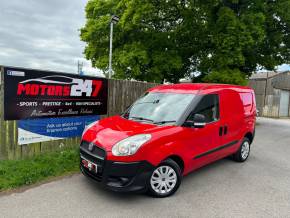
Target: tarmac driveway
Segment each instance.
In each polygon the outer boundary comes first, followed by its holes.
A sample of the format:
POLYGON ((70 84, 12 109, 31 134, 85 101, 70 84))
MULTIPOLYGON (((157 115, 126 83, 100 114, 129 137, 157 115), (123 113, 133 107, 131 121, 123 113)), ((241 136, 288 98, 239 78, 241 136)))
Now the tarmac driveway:
POLYGON ((256 133, 256 137, 252 147, 251 155, 247 162, 240 164, 228 159, 224 159, 192 173, 183 179, 181 186, 177 193, 173 197, 162 199, 156 199, 143 195, 118 194, 104 190, 80 174, 38 186, 27 190, 21 193, 15 193, 0 196, 0 217, 199 217, 290 217, 290 120, 279 120, 259 118, 256 133))

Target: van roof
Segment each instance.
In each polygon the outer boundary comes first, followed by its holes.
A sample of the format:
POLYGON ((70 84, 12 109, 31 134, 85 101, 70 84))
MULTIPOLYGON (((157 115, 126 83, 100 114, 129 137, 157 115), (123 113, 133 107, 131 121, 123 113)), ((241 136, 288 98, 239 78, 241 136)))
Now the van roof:
POLYGON ((177 84, 161 85, 154 87, 148 90, 150 92, 160 92, 181 93, 187 93, 196 94, 200 92, 204 94, 211 92, 218 91, 224 89, 229 89, 234 90, 240 92, 248 92, 252 91, 252 89, 246 86, 233 85, 225 84, 202 83, 180 83, 182 84, 177 84))

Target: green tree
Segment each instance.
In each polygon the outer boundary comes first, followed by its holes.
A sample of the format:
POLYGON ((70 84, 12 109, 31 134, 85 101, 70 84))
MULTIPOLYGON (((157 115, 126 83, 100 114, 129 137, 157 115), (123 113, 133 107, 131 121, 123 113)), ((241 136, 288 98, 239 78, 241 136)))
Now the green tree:
POLYGON ((274 69, 277 65, 290 62, 290 0, 198 0, 113 0, 90 0, 87 5, 86 10, 87 23, 81 30, 81 39, 87 43, 85 50, 86 58, 92 61, 92 65, 106 71, 108 66, 109 24, 111 14, 116 14, 120 16, 120 22, 114 26, 114 37, 113 66, 115 78, 133 78, 139 80, 160 82, 164 80, 176 82, 181 78, 188 76, 192 77, 194 71, 200 74, 192 80, 199 81, 244 84, 247 77, 260 66, 270 70, 274 69))

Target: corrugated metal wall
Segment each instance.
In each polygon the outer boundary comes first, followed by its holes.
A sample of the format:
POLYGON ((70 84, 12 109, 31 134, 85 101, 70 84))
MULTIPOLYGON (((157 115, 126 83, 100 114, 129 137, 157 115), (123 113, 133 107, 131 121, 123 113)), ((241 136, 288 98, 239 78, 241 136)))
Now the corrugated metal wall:
POLYGON ((268 117, 279 117, 279 113, 280 97, 280 90, 276 89, 273 89, 273 93, 272 91, 271 94, 267 94, 265 100, 265 104, 262 111, 262 115, 268 117))
POLYGON ((249 86, 253 88, 255 90, 256 102, 257 108, 261 113, 263 110, 265 99, 265 94, 266 80, 250 80, 249 82, 249 86))
MULTIPOLYGON (((282 90, 286 91, 290 91, 290 72, 284 72, 286 73, 281 73, 274 76, 272 76, 268 78, 264 78, 250 79, 249 84, 249 86, 253 88, 255 91, 257 106, 261 116, 270 117, 280 117, 279 113, 281 104, 289 103, 290 101, 285 101, 281 102, 281 92, 282 90)), ((288 117, 290 113, 290 107, 289 106, 289 110, 288 117)), ((287 107, 284 104, 283 107, 287 107)))

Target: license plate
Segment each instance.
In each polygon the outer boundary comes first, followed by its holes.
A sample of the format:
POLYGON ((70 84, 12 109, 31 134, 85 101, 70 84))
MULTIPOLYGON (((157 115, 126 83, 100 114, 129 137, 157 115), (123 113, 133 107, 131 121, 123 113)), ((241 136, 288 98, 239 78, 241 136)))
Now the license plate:
POLYGON ((85 168, 89 169, 89 171, 93 171, 93 172, 97 173, 98 170, 97 165, 85 159, 82 159, 82 163, 85 168))

